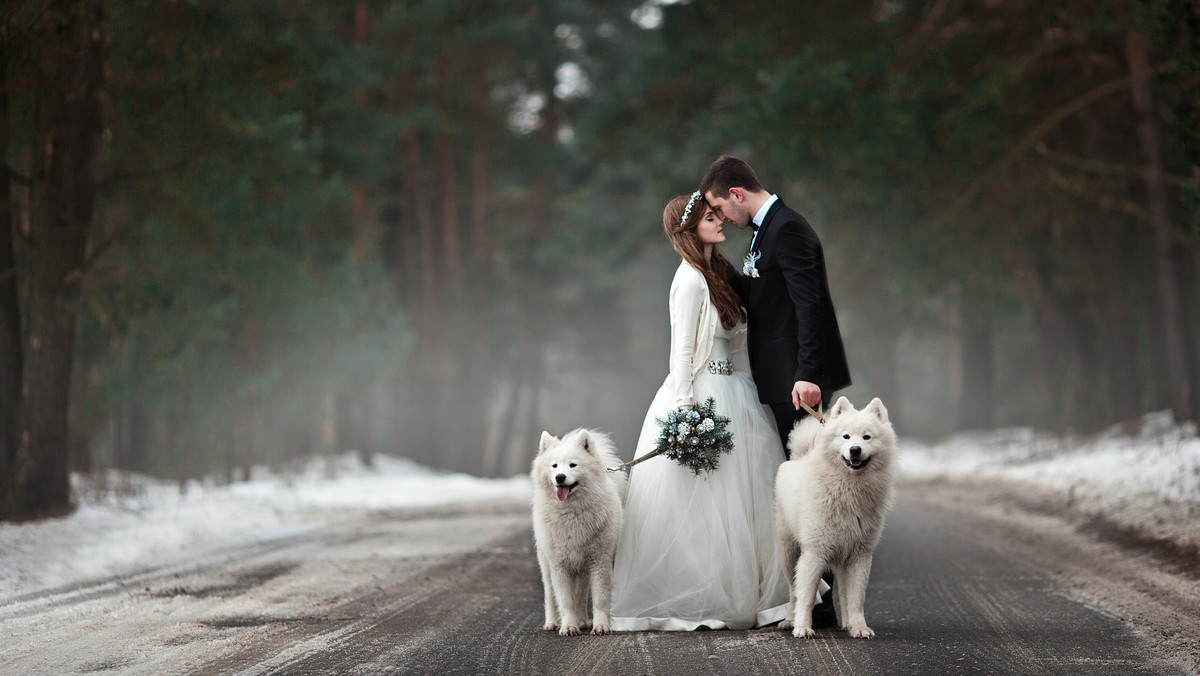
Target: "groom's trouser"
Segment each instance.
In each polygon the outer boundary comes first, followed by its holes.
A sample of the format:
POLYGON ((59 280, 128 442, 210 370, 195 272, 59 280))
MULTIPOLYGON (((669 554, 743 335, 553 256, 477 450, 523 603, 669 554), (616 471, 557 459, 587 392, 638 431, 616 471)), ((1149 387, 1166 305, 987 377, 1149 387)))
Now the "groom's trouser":
POLYGON ((788 449, 788 437, 796 422, 808 414, 802 410, 798 412, 790 402, 783 404, 771 404, 770 406, 777 428, 783 448, 785 459, 790 459, 790 449, 788 449))
MULTIPOLYGON (((807 412, 802 409, 798 411, 791 403, 770 405, 784 449, 785 458, 790 459, 790 451, 787 446, 788 437, 796 422, 808 416, 807 412)), ((813 628, 830 627, 837 628, 838 624, 832 600, 834 580, 830 571, 824 571, 821 578, 832 588, 822 596, 821 603, 813 608, 813 628)), ((822 405, 824 409, 828 409, 828 403, 823 396, 822 405)), ((795 571, 788 571, 787 575, 792 575, 795 571)))

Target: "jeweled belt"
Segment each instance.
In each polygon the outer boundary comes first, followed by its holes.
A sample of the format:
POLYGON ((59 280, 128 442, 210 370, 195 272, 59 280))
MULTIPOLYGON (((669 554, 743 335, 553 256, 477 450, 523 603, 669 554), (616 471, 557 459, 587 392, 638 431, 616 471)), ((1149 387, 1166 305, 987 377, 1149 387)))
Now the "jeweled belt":
POLYGON ((709 361, 707 367, 709 372, 718 375, 732 375, 734 368, 731 360, 722 360, 718 361, 709 361))

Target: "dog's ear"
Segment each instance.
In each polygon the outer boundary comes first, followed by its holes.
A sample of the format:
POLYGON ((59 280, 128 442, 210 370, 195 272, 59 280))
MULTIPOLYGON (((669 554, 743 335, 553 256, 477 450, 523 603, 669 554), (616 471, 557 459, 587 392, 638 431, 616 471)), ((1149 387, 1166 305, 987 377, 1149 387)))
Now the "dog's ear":
POLYGON ((585 452, 593 453, 594 445, 587 430, 582 428, 579 433, 579 441, 580 445, 585 452))
POLYGON ((546 431, 542 431, 539 446, 539 455, 545 452, 550 446, 558 441, 558 439, 546 431))
POLYGON ((888 414, 887 410, 879 398, 875 397, 864 410, 864 412, 870 413, 878 417, 881 421, 888 422, 888 414))
POLYGON ((855 410, 853 406, 845 396, 841 396, 835 403, 830 410, 828 417, 835 417, 855 410))

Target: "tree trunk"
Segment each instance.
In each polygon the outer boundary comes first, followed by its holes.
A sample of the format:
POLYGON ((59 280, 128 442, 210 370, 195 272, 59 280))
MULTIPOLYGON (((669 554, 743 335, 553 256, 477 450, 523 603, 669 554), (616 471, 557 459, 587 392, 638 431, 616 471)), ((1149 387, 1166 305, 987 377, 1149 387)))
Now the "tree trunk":
MULTIPOLYGON (((1095 294, 1098 311, 1096 327, 1103 339, 1102 358, 1084 365, 1085 370, 1103 363, 1103 385, 1092 392, 1093 405, 1098 411, 1098 424, 1109 425, 1139 414, 1144 403, 1140 397, 1144 390, 1137 359, 1138 349, 1134 323, 1135 309, 1127 271, 1135 268, 1139 258, 1134 254, 1138 249, 1129 228, 1110 211, 1089 206, 1080 208, 1075 219, 1083 235, 1090 243, 1090 269, 1095 271, 1098 284, 1095 294)), ((1109 140, 1102 120, 1094 110, 1088 109, 1080 112, 1086 129, 1084 151, 1088 157, 1104 157, 1109 140)))
MULTIPOLYGON (((413 244, 405 254, 407 265, 411 266, 407 278, 416 282, 415 288, 404 289, 417 335, 414 353, 425 355, 439 343, 435 337, 439 332, 437 305, 440 270, 437 263, 437 250, 432 212, 427 201, 428 192, 419 130, 411 125, 401 137, 402 165, 402 193, 406 196, 402 222, 406 240, 413 244)), ((415 447, 427 454, 436 424, 434 420, 437 404, 429 391, 436 379, 432 360, 423 358, 412 363, 402 381, 406 389, 405 396, 410 405, 405 407, 415 447)))
POLYGON ((446 272, 444 280, 449 301, 453 304, 460 300, 456 292, 460 289, 462 277, 461 254, 459 240, 459 227, 457 192, 457 177, 455 169, 454 145, 448 132, 440 132, 436 134, 434 146, 436 169, 436 178, 435 191, 437 196, 439 221, 437 225, 442 238, 441 263, 446 272))
POLYGON ((8 100, 7 63, 8 45, 4 44, 0 46, 0 519, 6 519, 11 513, 12 507, 14 470, 19 436, 18 405, 21 388, 21 371, 22 367, 20 317, 17 272, 14 252, 15 222, 11 190, 12 186, 8 164, 9 112, 8 100))
POLYGON ((1162 302, 1161 324, 1165 351, 1168 404, 1180 419, 1194 418, 1194 393, 1189 391, 1189 371, 1186 353, 1184 321, 1180 295, 1180 279, 1173 240, 1174 235, 1168 195, 1162 181, 1155 178, 1163 174, 1163 164, 1161 156, 1162 134, 1156 110, 1146 47, 1139 33, 1129 33, 1126 48, 1131 74, 1145 76, 1135 80, 1132 88, 1134 109, 1138 116, 1137 136, 1146 170, 1145 184, 1149 209, 1153 223, 1154 256, 1157 290, 1162 302))
MULTIPOLYGON (((490 203, 490 174, 488 148, 485 134, 478 131, 472 156, 471 168, 473 181, 470 226, 474 234, 474 260, 486 274, 492 259, 487 217, 490 203)), ((486 62, 477 66, 472 92, 474 106, 481 114, 488 109, 490 85, 486 62)))
POLYGON ((958 429, 988 429, 993 425, 994 417, 993 391, 994 387, 993 344, 990 322, 984 312, 978 311, 974 303, 968 300, 963 305, 960 331, 961 357, 960 376, 962 380, 959 390, 958 429))
POLYGON ((46 0, 39 23, 46 46, 38 60, 38 87, 35 103, 35 139, 32 176, 28 328, 24 354, 20 436, 18 452, 16 518, 33 518, 66 513, 70 507, 68 472, 68 414, 78 298, 87 237, 92 220, 101 162, 105 60, 109 45, 105 27, 105 0, 46 0))
POLYGON ((1119 271, 1128 269, 1130 252, 1136 249, 1125 227, 1114 219, 1100 221, 1099 243, 1100 257, 1097 267, 1101 272, 1104 292, 1101 297, 1103 330, 1105 338, 1106 386, 1106 423, 1110 424, 1138 415, 1143 404, 1140 395, 1144 392, 1137 362, 1137 341, 1131 317, 1136 315, 1131 291, 1124 277, 1119 271), (1137 398, 1131 400, 1121 393, 1137 393, 1137 398))
POLYGON ((1033 391, 1034 407, 1032 417, 1033 423, 1037 428, 1060 432, 1066 432, 1065 417, 1061 413, 1064 385, 1069 370, 1064 363, 1068 361, 1061 338, 1061 320, 1058 316, 1058 311, 1046 295, 1036 299, 1034 311, 1037 352, 1033 391))
MULTIPOLYGON (((1190 342, 1191 348, 1193 390, 1200 399, 1200 241, 1193 240, 1192 255, 1192 281, 1190 298, 1186 301, 1186 306, 1192 308, 1191 315, 1192 338, 1190 342)), ((1191 231, 1195 237, 1200 237, 1200 207, 1194 211, 1191 223, 1191 231)), ((1200 166, 1193 166, 1191 170, 1192 181, 1200 182, 1200 166)), ((1195 410, 1194 420, 1200 423, 1200 403, 1195 410)), ((1196 15, 1200 15, 1200 3, 1195 8, 1196 15)))
MULTIPOLYGON (((498 475, 506 477, 527 472, 536 448, 535 441, 542 430, 547 430, 541 415, 541 399, 544 386, 544 357, 534 334, 526 327, 518 338, 519 343, 514 355, 517 368, 514 378, 511 406, 507 416, 502 419, 501 448, 503 456, 498 475)), ((548 430, 560 437, 566 430, 548 430)))
MULTIPOLYGON (((470 374, 464 361, 466 355, 464 290, 458 195, 458 178, 454 140, 448 130, 440 129, 434 133, 435 201, 438 219, 437 227, 441 236, 441 251, 437 264, 444 272, 438 291, 440 295, 438 306, 434 310, 438 315, 440 332, 435 335, 434 348, 438 354, 430 361, 437 365, 432 396, 440 403, 435 411, 436 436, 449 466, 458 471, 468 471, 468 434, 464 426, 457 423, 462 410, 476 410, 466 399, 470 374)), ((437 107, 444 121, 455 118, 449 102, 449 89, 455 85, 449 57, 444 55, 438 60, 439 79, 436 95, 437 107)))
POLYGON ((507 451, 507 447, 513 439, 511 427, 515 418, 515 412, 521 385, 521 374, 517 372, 509 376, 501 378, 498 383, 495 396, 490 397, 482 418, 485 424, 480 467, 480 476, 495 477, 501 474, 501 462, 507 451))
POLYGON ((1098 395, 1100 380, 1097 364, 1101 363, 1095 325, 1088 313, 1077 310, 1090 302, 1082 294, 1063 299, 1073 311, 1063 313, 1067 341, 1070 347, 1066 384, 1067 388, 1066 417, 1072 431, 1086 433, 1097 431, 1103 425, 1103 403, 1098 395))
MULTIPOLYGON (((908 405, 903 396, 898 377, 899 367, 897 360, 900 332, 896 331, 884 331, 875 341, 874 367, 870 375, 870 382, 874 385, 875 395, 888 404, 888 409, 896 411, 889 416, 895 420, 902 420, 908 405)), ((892 326, 899 326, 898 322, 892 326)))
POLYGON ((402 134, 401 143, 403 172, 402 189, 406 201, 405 228, 410 231, 415 227, 419 240, 420 296, 415 299, 425 308, 434 306, 434 295, 439 278, 435 259, 437 250, 433 217, 426 200, 427 188, 424 178, 426 168, 424 164, 419 131, 415 127, 411 127, 402 134))

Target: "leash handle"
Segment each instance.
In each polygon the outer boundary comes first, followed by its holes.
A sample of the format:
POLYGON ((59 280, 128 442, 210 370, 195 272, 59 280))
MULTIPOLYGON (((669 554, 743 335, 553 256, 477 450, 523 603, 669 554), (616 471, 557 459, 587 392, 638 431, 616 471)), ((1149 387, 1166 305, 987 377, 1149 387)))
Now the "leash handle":
MULTIPOLYGON (((810 415, 823 425, 825 424, 825 420, 821 414, 814 410, 808 405, 804 401, 800 400, 799 402, 801 407, 810 415)), ((823 410, 823 403, 819 403, 819 407, 823 410)))

